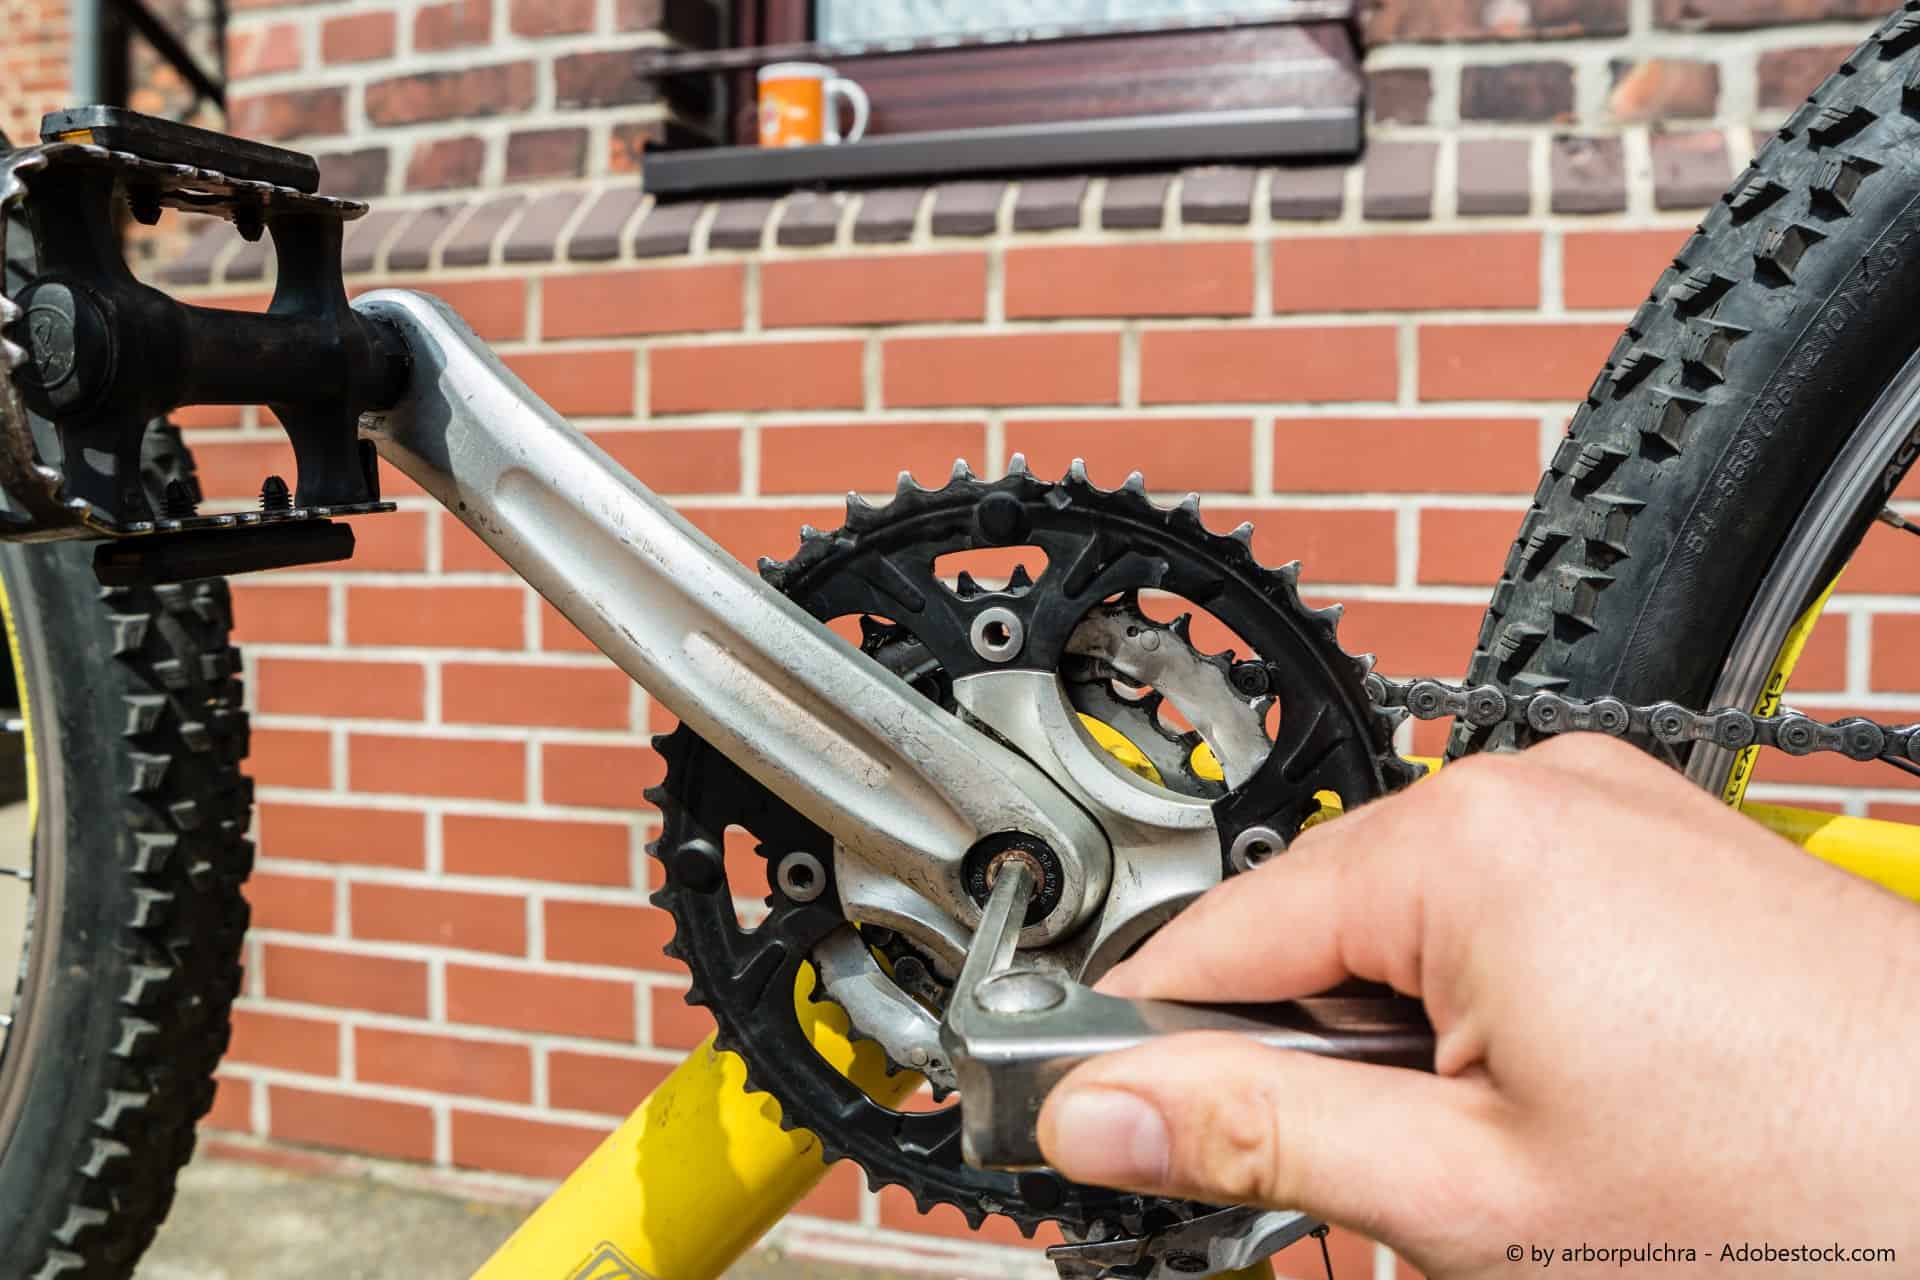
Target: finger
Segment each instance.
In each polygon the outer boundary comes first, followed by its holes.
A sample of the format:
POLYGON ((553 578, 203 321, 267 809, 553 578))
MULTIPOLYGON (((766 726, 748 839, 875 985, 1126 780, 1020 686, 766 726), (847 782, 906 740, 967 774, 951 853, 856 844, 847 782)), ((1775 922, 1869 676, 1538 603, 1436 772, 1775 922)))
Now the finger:
POLYGON ((1423 880, 1418 856, 1432 841, 1411 841, 1402 834, 1409 820, 1399 807, 1430 808, 1411 794, 1382 800, 1355 815, 1324 825, 1257 870, 1217 885, 1149 938, 1135 954, 1098 981, 1098 989, 1117 995, 1203 1001, 1253 1001, 1288 999, 1326 990, 1353 976, 1392 984, 1408 995, 1419 995, 1423 880))
POLYGON ((1073 1180, 1219 1204, 1247 1203, 1303 1211, 1359 1229, 1411 1252, 1425 1252, 1436 1226, 1435 1209, 1477 1193, 1461 1180, 1474 1179, 1478 1190, 1498 1189, 1515 1171, 1517 1160, 1503 1126, 1504 1107, 1482 1083, 1272 1049, 1229 1033, 1192 1033, 1097 1059, 1074 1070, 1049 1095, 1039 1117, 1040 1144, 1051 1166, 1073 1180))

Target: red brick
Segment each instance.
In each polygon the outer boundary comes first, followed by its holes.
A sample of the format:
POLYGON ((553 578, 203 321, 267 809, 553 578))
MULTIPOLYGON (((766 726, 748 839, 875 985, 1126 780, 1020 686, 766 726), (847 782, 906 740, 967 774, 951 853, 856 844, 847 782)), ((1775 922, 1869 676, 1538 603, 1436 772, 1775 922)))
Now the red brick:
POLYGON ((1490 587, 1499 579, 1506 556, 1525 513, 1521 510, 1429 508, 1421 512, 1418 575, 1419 582, 1490 587))
POLYGON ((1282 239, 1272 243, 1273 308, 1279 312, 1397 311, 1480 308, 1537 308, 1540 303, 1541 236, 1534 232, 1481 232, 1470 234, 1430 234, 1282 239))
POLYGON ((1259 327, 1226 329, 1151 330, 1141 338, 1141 399, 1147 403, 1390 400, 1398 394, 1397 334, 1385 326, 1259 327))
POLYGON ((516 131, 507 140, 505 160, 505 182, 512 184, 547 179, 580 177, 584 172, 589 133, 583 128, 553 128, 516 131))
POLYGON ((361 882, 351 885, 349 909, 354 937, 368 940, 415 943, 449 949, 485 951, 518 957, 527 953, 527 907, 519 896, 361 882))
POLYGON ((437 585, 430 587, 350 587, 346 595, 347 637, 352 645, 385 645, 496 649, 520 649, 524 639, 524 593, 521 588, 437 585))
POLYGON ((233 1037, 223 1060, 313 1075, 338 1076, 340 1061, 340 1024, 327 1020, 238 1008, 233 1011, 233 1037))
POLYGON ((980 405, 1114 404, 1119 396, 1120 338, 1116 332, 1047 332, 894 338, 883 345, 884 399, 888 405, 920 407, 980 405))
POLYGON ((732 330, 742 327, 745 267, 738 262, 689 266, 670 266, 549 276, 542 284, 543 336, 549 340, 732 330))
POLYGON ((1462 418, 1279 419, 1274 425, 1274 488, 1276 492, 1531 493, 1542 470, 1538 457, 1538 424, 1532 419, 1462 418))
POLYGON ((276 432, 271 436, 254 440, 194 440, 192 444, 198 479, 204 495, 211 500, 231 499, 258 500, 265 477, 277 474, 291 485, 298 481, 291 444, 276 432))
POLYGON ((256 662, 257 705, 261 713, 375 719, 420 719, 424 713, 425 681, 421 664, 264 657, 256 662))
POLYGON ((381 12, 350 14, 328 20, 321 26, 321 44, 323 60, 329 64, 351 63, 388 58, 394 55, 397 36, 397 24, 394 12, 381 12))
POLYGON ((1111 487, 1121 484, 1132 470, 1141 470, 1150 489, 1161 491, 1247 492, 1252 486, 1252 423, 1250 419, 1101 418, 1010 421, 1005 426, 1006 451, 1024 454, 1031 468, 1040 476, 1061 476, 1075 457, 1084 460, 1095 483, 1111 487))
POLYGON ((365 107, 368 121, 377 126, 403 125, 438 120, 461 119, 508 114, 527 110, 535 101, 535 67, 531 60, 512 63, 417 73, 375 81, 365 87, 365 107))
POLYGON ((261 854, 279 859, 423 869, 425 862, 425 815, 418 812, 369 808, 359 803, 335 806, 263 800, 259 806, 261 854))
MULTIPOLYGON (((1355 601, 1345 601, 1346 613, 1339 630, 1340 643, 1350 652, 1373 652, 1379 655, 1381 672, 1389 675, 1452 677, 1463 675, 1469 662, 1484 611, 1482 605, 1401 601, 1355 601)), ((1314 597, 1311 602, 1318 607, 1337 602, 1333 598, 1314 597)))
POLYGON ((589 668, 467 663, 449 663, 442 667, 442 719, 447 722, 612 729, 626 728, 633 683, 625 674, 612 666, 589 668))
POLYGON ((566 416, 624 417, 633 415, 635 395, 635 356, 625 350, 562 350, 504 356, 506 366, 558 412, 566 416))
POLYGON ((451 512, 442 512, 439 517, 441 530, 441 570, 448 573, 482 573, 505 574, 512 572, 502 559, 478 535, 451 512))
POLYGON ((452 1162, 457 1167, 497 1171, 550 1179, 563 1179, 594 1151, 612 1128, 542 1121, 455 1109, 451 1114, 452 1162))
POLYGON ((236 1133, 251 1133, 254 1085, 249 1081, 222 1074, 216 1081, 216 1094, 211 1108, 202 1121, 205 1128, 236 1133))
POLYGON ((716 1030, 713 1017, 705 1007, 687 1004, 684 999, 685 989, 655 986, 649 989, 651 1032, 651 1043, 660 1048, 694 1049, 716 1030))
POLYGON ((355 790, 406 795, 429 795, 517 801, 525 799, 525 743, 517 741, 353 733, 348 740, 349 785, 355 790))
POLYGON ((247 772, 262 786, 325 788, 331 785, 330 735, 322 731, 271 728, 256 724, 251 731, 247 772))
POLYGON ((425 140, 415 144, 409 156, 405 181, 407 191, 460 189, 479 185, 484 169, 487 145, 483 138, 471 134, 457 137, 425 140))
POLYGON ((1391 583, 1395 576, 1395 513, 1389 510, 1353 509, 1246 508, 1226 506, 1202 506, 1202 516, 1207 525, 1222 532, 1245 520, 1254 523, 1253 550, 1258 559, 1273 566, 1300 559, 1309 583, 1391 583))
POLYGON ((427 966, 423 961, 351 953, 268 942, 264 947, 265 995, 275 1000, 321 1005, 413 1017, 428 1015, 427 966))
POLYGON ((169 416, 172 422, 184 430, 197 451, 201 444, 197 433, 203 429, 234 429, 244 426, 247 407, 235 405, 196 405, 177 408, 169 416))
POLYGON ((1758 105, 1763 108, 1789 108, 1798 106, 1834 72, 1855 50, 1851 43, 1772 49, 1760 53, 1756 69, 1758 105))
POLYGON ((1920 559, 1916 559, 1913 535, 1876 522, 1869 526, 1866 535, 1842 573, 1840 590, 1848 593, 1907 594, 1920 590, 1920 559))
MULTIPOLYGON (((1897 691, 1920 691, 1920 662, 1915 661, 1916 654, 1920 654, 1920 614, 1898 613, 1881 613, 1873 615, 1871 622, 1871 684, 1876 690, 1897 691)), ((1850 585, 1843 577, 1843 587, 1850 585)))
POLYGON ((345 132, 345 91, 339 87, 237 96, 231 99, 227 125, 236 135, 254 139, 281 142, 296 138, 335 135, 345 132))
POLYGON ((1420 397, 1425 400, 1575 400, 1586 393, 1621 331, 1615 324, 1550 324, 1424 325, 1418 333, 1420 397))
POLYGON ((448 3, 429 4, 422 7, 416 16, 414 34, 415 51, 426 52, 488 44, 492 38, 492 0, 452 0, 448 3))
POLYGON ((230 583, 233 600, 234 640, 244 645, 267 643, 325 644, 329 637, 330 592, 325 586, 294 586, 242 580, 230 583))
POLYGON ((557 1109, 588 1112, 624 1118, 660 1084, 673 1069, 671 1064, 624 1055, 595 1054, 555 1049, 548 1056, 548 1089, 550 1104, 557 1109))
POLYGON ((1652 230, 1567 232, 1563 241, 1563 303, 1570 309, 1636 307, 1647 298, 1650 287, 1670 264, 1689 233, 1672 228, 1652 230))
POLYGON ((783 260, 763 263, 760 268, 761 323, 770 326, 866 325, 978 320, 985 317, 986 257, 982 252, 957 253, 872 254, 783 260))
POLYGON ((246 884, 245 895, 251 907, 251 918, 254 928, 321 934, 331 933, 334 928, 334 879, 326 876, 306 876, 257 871, 246 884))
POLYGON ((632 835, 627 824, 608 822, 574 822, 448 814, 442 818, 444 867, 449 874, 541 880, 561 883, 621 886, 630 884, 632 835))
POLYGON ((291 23, 274 23, 266 26, 227 31, 228 70, 230 83, 299 69, 302 62, 301 28, 291 23))
POLYGON ((665 958, 663 948, 674 932, 671 919, 663 910, 649 905, 549 899, 545 904, 546 959, 557 961, 643 969, 677 971, 680 965, 665 958))
POLYGON ((576 745, 548 743, 542 746, 542 792, 547 803, 610 808, 635 808, 643 806, 642 791, 664 778, 664 764, 650 746, 576 745))
POLYGON ((588 32, 594 28, 595 0, 512 0, 510 12, 510 28, 515 34, 535 37, 588 32))
POLYGON ((332 572, 406 572, 423 571, 426 567, 426 520, 429 513, 422 511, 399 511, 350 520, 356 539, 356 546, 352 560, 324 566, 332 572))
POLYGON ((825 529, 839 527, 844 515, 844 506, 820 507, 710 508, 681 507, 681 514, 743 563, 752 567, 763 554, 783 560, 794 555, 799 543, 799 530, 804 523, 825 529))
POLYGON ((1250 242, 1205 241, 1201 242, 1054 246, 1037 245, 1008 248, 1005 260, 1005 307, 1008 318, 1175 316, 1246 316, 1252 311, 1254 291, 1254 252, 1250 242))
POLYGON ((955 459, 966 459, 982 470, 986 444, 984 422, 920 422, 763 425, 760 435, 760 493, 769 494, 839 493, 850 489, 868 492, 892 491, 900 471, 909 471, 931 486, 943 483, 955 459))
POLYGON ((631 1043, 636 1033, 633 983, 629 980, 579 977, 450 963, 446 969, 447 1017, 454 1022, 631 1043))
POLYGON ((453 1037, 362 1026, 354 1030, 355 1077, 361 1081, 438 1093, 488 1098, 506 1102, 532 1102, 532 1060, 530 1048, 523 1044, 453 1037))
POLYGON ((480 337, 491 342, 513 341, 522 338, 526 329, 526 281, 517 278, 450 280, 427 278, 413 281, 401 280, 382 282, 378 287, 416 288, 439 297, 450 305, 480 337))
POLYGON ((272 1085, 268 1086, 269 1135, 279 1140, 411 1160, 429 1160, 433 1155, 434 1127, 432 1112, 424 1106, 272 1085))
POLYGON ((711 342, 688 346, 656 347, 648 353, 651 407, 656 414, 723 410, 786 410, 856 408, 863 404, 862 369, 864 344, 856 339, 783 342, 711 342))
POLYGON ((655 492, 665 494, 732 493, 741 489, 741 434, 737 429, 695 429, 665 430, 615 430, 590 433, 592 440, 616 461, 655 492))

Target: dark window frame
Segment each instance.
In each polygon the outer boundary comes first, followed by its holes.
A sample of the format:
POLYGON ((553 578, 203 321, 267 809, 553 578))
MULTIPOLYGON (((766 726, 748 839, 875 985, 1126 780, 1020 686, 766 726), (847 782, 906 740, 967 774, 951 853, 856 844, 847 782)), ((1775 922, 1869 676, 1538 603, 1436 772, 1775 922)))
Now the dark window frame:
POLYGON ((650 51, 640 56, 640 74, 662 79, 664 88, 725 85, 711 125, 727 142, 650 152, 642 173, 647 188, 662 197, 777 191, 817 185, 869 185, 935 177, 1293 159, 1350 159, 1359 152, 1364 132, 1364 83, 1355 0, 1299 0, 1287 15, 1148 30, 1084 30, 1030 42, 934 42, 905 51, 812 43, 812 0, 736 0, 726 47, 707 51, 650 51), (763 63, 794 59, 825 60, 875 92, 875 129, 860 143, 769 151, 754 146, 754 73, 763 63), (1265 66, 1306 71, 1293 82, 1267 73, 1265 66), (888 129, 888 112, 905 127, 888 129))

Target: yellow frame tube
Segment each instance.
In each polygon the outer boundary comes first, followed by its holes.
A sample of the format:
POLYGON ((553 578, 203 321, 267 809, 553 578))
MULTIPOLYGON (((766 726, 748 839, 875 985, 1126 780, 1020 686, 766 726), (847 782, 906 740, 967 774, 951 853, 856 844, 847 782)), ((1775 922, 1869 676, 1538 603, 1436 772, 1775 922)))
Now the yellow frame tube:
MULTIPOLYGON (((739 1056, 716 1049, 711 1037, 685 1060, 513 1235, 479 1271, 473 1280, 712 1280, 752 1246, 820 1181, 827 1171, 817 1139, 807 1131, 781 1128, 778 1105, 769 1095, 745 1090, 745 1068, 739 1056)), ((836 1005, 811 1001, 812 970, 803 969, 796 987, 794 1006, 816 1052, 885 1106, 898 1105, 919 1088, 921 1077, 905 1072, 889 1075, 875 1044, 849 1040, 845 1015, 836 1005)))

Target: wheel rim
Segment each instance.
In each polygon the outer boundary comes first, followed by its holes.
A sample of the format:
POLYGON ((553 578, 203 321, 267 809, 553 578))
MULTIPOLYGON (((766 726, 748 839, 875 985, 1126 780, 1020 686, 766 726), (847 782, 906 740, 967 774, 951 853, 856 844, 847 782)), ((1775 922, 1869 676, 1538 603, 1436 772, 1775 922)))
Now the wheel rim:
POLYGON ((0 711, 0 1152, 13 1134, 37 1037, 32 1013, 46 968, 50 931, 34 929, 36 919, 47 906, 52 888, 44 841, 37 838, 43 779, 26 691, 29 687, 11 596, 4 581, 0 581, 0 615, 4 615, 7 661, 3 672, 12 689, 0 689, 0 698, 11 705, 0 711))
MULTIPOLYGON (((1907 455, 1920 415, 1920 352, 1914 353, 1861 421, 1800 515, 1746 614, 1707 706, 1751 708, 1760 700, 1791 628, 1826 583, 1827 570, 1867 503, 1882 504, 1914 459, 1907 455)), ((1689 759, 1685 776, 1716 794, 1724 792, 1739 752, 1704 743, 1696 745, 1689 759)))

